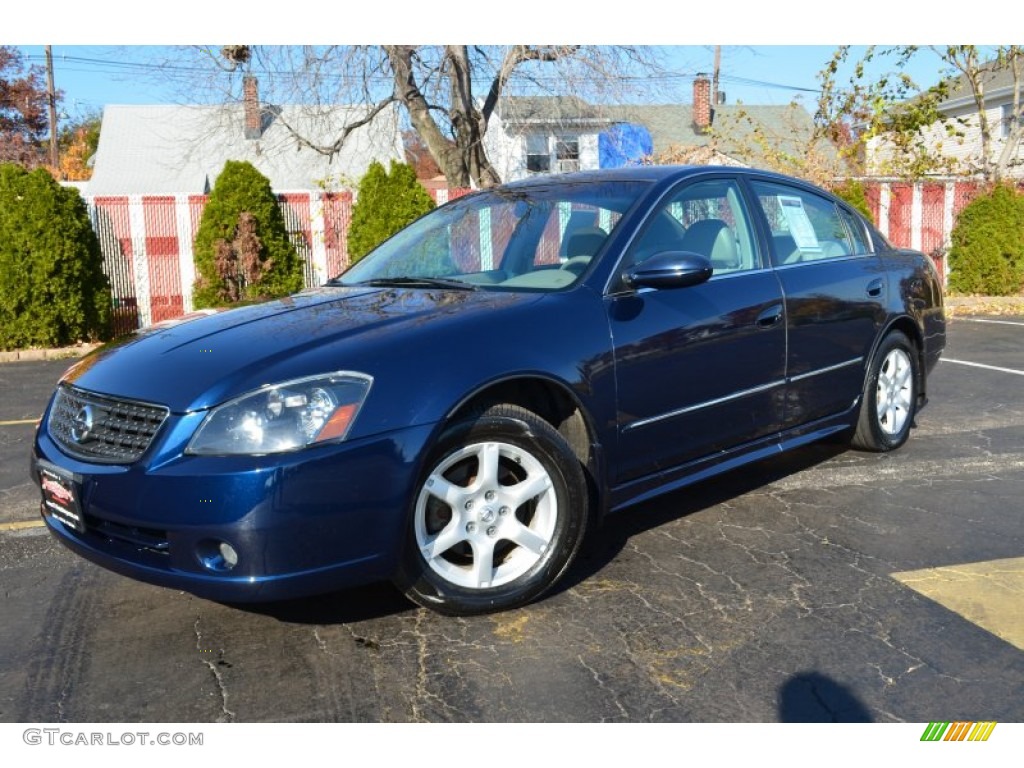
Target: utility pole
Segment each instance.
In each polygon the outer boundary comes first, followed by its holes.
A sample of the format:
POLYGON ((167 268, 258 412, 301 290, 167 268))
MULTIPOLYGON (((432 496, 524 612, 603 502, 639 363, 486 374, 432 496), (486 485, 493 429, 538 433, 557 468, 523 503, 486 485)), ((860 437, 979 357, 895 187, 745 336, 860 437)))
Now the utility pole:
POLYGON ((721 46, 716 44, 715 49, 713 76, 711 105, 717 105, 720 103, 719 96, 719 81, 721 57, 721 46))
POLYGON ((57 133, 56 93, 54 85, 54 77, 52 55, 52 49, 51 45, 46 45, 45 50, 47 73, 47 90, 49 109, 50 135, 50 146, 49 151, 51 167, 55 173, 59 172, 59 159, 57 133))

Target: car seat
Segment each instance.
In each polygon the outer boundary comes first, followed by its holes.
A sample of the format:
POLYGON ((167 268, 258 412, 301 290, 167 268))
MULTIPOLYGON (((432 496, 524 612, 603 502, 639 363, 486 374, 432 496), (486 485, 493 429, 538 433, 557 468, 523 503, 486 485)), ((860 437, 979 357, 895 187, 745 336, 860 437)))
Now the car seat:
POLYGON ((686 230, 679 250, 696 253, 708 259, 715 272, 724 271, 736 271, 739 267, 738 250, 735 237, 730 227, 721 219, 705 219, 694 223, 686 230))
POLYGON ((566 262, 562 264, 561 268, 572 272, 578 276, 585 270, 593 256, 597 253, 607 238, 607 234, 600 227, 586 227, 575 230, 566 243, 566 262))

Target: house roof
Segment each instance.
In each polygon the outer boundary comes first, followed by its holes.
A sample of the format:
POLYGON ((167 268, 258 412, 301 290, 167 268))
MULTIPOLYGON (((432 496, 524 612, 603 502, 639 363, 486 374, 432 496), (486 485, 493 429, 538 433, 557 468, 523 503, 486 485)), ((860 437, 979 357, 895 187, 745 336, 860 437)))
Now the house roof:
POLYGON ((575 96, 544 96, 540 97, 508 97, 501 102, 500 115, 505 124, 509 126, 520 125, 524 126, 542 124, 547 125, 555 123, 566 125, 584 123, 606 124, 614 122, 605 109, 591 104, 575 96))
MULTIPOLYGON (((1008 66, 999 66, 997 62, 989 62, 982 67, 981 80, 987 98, 1004 96, 1012 93, 1014 82, 1014 75, 1012 69, 1008 66)), ((962 74, 948 81, 948 95, 939 107, 954 106, 960 102, 968 100, 973 104, 973 92, 966 76, 962 74)))
POLYGON ((686 147, 704 147, 714 142, 719 153, 731 156, 750 156, 755 163, 759 153, 753 137, 756 127, 761 130, 778 150, 792 154, 804 152, 813 130, 812 116, 803 107, 796 105, 718 105, 713 108, 711 133, 694 127, 692 104, 618 105, 593 105, 573 96, 553 97, 508 97, 502 104, 501 117, 507 128, 525 131, 543 126, 552 130, 573 130, 585 125, 599 131, 608 125, 624 122, 643 125, 650 131, 655 156, 686 147))
POLYGON ((716 165, 728 167, 743 167, 744 163, 710 145, 697 146, 691 145, 679 145, 671 148, 661 155, 661 161, 675 165, 716 165))
POLYGON ((289 125, 316 144, 331 144, 342 126, 366 116, 366 106, 338 106, 319 108, 292 106, 262 108, 263 130, 258 139, 245 139, 243 104, 220 106, 136 106, 110 105, 105 108, 93 175, 88 188, 89 195, 158 194, 202 194, 208 192, 227 160, 247 160, 269 179, 275 191, 317 189, 323 179, 358 181, 374 158, 383 162, 404 159, 396 108, 383 111, 369 123, 352 131, 333 158, 301 145, 285 125, 289 125))
POLYGON ((718 105, 714 107, 710 133, 694 127, 692 105, 669 105, 622 106, 610 108, 618 121, 638 123, 647 127, 651 134, 655 154, 666 152, 675 147, 686 146, 706 146, 714 141, 719 151, 731 156, 757 150, 752 141, 755 128, 759 128, 767 136, 771 137, 782 151, 798 151, 810 137, 813 127, 811 115, 802 107, 791 105, 718 105))

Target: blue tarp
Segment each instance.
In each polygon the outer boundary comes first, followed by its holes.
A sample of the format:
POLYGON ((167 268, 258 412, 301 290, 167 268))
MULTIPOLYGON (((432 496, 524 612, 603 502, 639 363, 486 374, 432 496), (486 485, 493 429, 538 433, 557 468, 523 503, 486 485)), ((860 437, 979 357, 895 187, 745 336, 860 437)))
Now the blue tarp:
POLYGON ((607 130, 599 134, 598 140, 599 160, 599 167, 603 169, 608 168, 615 168, 640 164, 643 159, 653 153, 653 143, 648 129, 641 125, 622 123, 614 125, 607 130))

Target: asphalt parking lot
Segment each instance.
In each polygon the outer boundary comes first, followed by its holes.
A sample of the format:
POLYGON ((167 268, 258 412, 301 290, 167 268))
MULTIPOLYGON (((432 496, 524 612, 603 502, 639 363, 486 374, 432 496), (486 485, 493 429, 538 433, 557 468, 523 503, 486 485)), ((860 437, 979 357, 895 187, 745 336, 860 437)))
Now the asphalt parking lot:
POLYGON ((609 522, 594 538, 560 589, 534 606, 494 616, 452 620, 416 608, 386 584, 285 604, 237 608, 130 581, 74 557, 37 525, 37 491, 27 478, 27 460, 34 421, 67 361, 0 364, 0 722, 422 721, 878 721, 1024 721, 1024 324, 1024 318, 955 318, 946 353, 931 380, 930 398, 906 447, 890 455, 863 454, 833 444, 812 447, 644 504, 609 522))

